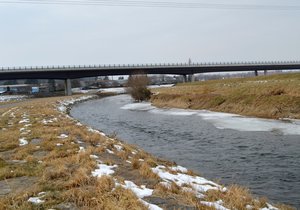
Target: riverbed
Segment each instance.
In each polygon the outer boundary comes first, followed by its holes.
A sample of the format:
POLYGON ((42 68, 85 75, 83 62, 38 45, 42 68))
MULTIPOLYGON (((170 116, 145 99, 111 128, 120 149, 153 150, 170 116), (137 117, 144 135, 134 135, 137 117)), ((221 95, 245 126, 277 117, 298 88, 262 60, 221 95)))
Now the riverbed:
POLYGON ((79 104, 72 108, 71 115, 83 123, 100 130, 109 135, 114 135, 128 143, 138 145, 145 150, 159 157, 170 160, 198 172, 206 178, 217 180, 224 184, 237 184, 249 187, 255 195, 268 197, 274 203, 278 202, 292 205, 300 209, 300 121, 286 122, 253 118, 245 118, 235 115, 202 111, 171 109, 158 109, 146 103, 133 104, 129 95, 120 95, 96 100, 89 101, 79 104))

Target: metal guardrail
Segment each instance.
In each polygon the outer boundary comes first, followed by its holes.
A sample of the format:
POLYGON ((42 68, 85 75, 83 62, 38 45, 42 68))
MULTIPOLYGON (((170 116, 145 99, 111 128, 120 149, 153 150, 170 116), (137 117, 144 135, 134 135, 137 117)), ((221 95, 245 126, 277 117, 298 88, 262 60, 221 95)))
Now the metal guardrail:
POLYGON ((122 69, 134 68, 141 69, 154 68, 187 67, 199 67, 222 66, 226 67, 235 66, 254 66, 261 65, 259 66, 270 65, 300 65, 300 61, 275 61, 257 62, 251 61, 253 62, 214 62, 192 63, 170 63, 148 64, 130 64, 132 65, 127 64, 119 65, 121 64, 105 65, 73 65, 51 66, 36 66, 14 67, 1 67, 0 72, 24 71, 43 70, 47 71, 70 70, 88 70, 101 69, 105 70, 109 69, 113 70, 114 69, 122 69))

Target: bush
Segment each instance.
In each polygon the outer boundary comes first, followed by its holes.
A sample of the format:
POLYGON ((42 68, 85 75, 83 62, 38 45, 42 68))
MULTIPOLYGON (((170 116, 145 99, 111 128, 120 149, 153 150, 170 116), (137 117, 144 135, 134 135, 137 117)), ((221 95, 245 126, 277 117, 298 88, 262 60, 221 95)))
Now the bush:
POLYGON ((135 101, 145 101, 149 100, 151 96, 151 92, 150 91, 147 87, 149 80, 146 75, 134 75, 129 77, 127 87, 128 85, 127 91, 135 101))

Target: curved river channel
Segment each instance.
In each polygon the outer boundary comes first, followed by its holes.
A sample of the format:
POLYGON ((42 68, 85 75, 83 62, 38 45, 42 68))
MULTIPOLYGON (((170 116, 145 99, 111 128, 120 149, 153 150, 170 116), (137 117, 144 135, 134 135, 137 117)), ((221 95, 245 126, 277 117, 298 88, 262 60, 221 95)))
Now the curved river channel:
POLYGON ((274 203, 278 202, 292 205, 300 210, 300 134, 300 125, 294 126, 290 123, 279 123, 279 129, 273 128, 269 131, 261 131, 264 126, 276 126, 277 121, 257 121, 247 118, 236 122, 233 116, 228 122, 221 114, 220 118, 213 117, 214 121, 204 112, 201 116, 192 112, 173 109, 169 110, 157 109, 147 104, 133 104, 128 95, 120 95, 96 100, 89 101, 79 104, 72 108, 71 115, 83 123, 100 130, 109 135, 115 133, 121 139, 128 143, 138 145, 145 150, 159 157, 170 160, 198 172, 205 177, 214 180, 219 180, 226 185, 234 183, 249 187, 254 195, 266 196, 274 203), (222 128, 222 123, 228 123, 240 129, 222 128), (253 127, 259 131, 248 131, 253 127), (291 131, 291 136, 288 131, 291 131))

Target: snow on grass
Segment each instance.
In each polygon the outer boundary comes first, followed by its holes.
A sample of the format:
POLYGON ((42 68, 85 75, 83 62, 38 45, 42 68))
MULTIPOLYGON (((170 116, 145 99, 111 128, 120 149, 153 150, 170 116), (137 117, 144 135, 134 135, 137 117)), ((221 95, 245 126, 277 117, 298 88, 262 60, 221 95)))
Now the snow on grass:
POLYGON ((52 118, 54 119, 50 119, 46 120, 48 119, 44 119, 43 118, 42 123, 46 125, 50 123, 57 122, 57 118, 52 118))
POLYGON ((68 138, 68 135, 64 134, 62 134, 56 138, 63 139, 68 138))
POLYGON ((152 204, 149 203, 141 199, 139 199, 144 205, 148 207, 149 210, 163 210, 163 209, 156 205, 152 204))
POLYGON ((122 151, 123 150, 123 146, 119 145, 114 145, 114 146, 117 150, 118 151, 122 151))
POLYGON ((114 173, 114 170, 112 169, 119 167, 116 165, 111 166, 104 164, 98 164, 98 169, 95 169, 95 171, 92 171, 92 176, 96 177, 100 177, 104 175, 110 175, 114 173))
POLYGON ((28 144, 28 141, 24 138, 20 138, 19 141, 19 146, 24 146, 28 144))
POLYGON ((115 153, 111 150, 107 149, 106 150, 109 154, 113 154, 115 153))
POLYGON ((146 188, 146 186, 144 185, 138 186, 134 183, 131 181, 124 181, 124 185, 122 184, 116 183, 116 185, 119 185, 124 188, 132 191, 139 199, 144 205, 148 207, 149 210, 161 210, 163 209, 158 206, 153 204, 151 204, 143 200, 142 199, 142 198, 152 196, 154 190, 152 189, 146 188))
POLYGON ((221 129, 231 129, 241 131, 250 131, 273 132, 280 133, 286 135, 300 135, 300 120, 284 119, 286 120, 277 120, 257 118, 251 117, 247 117, 236 114, 225 113, 208 111, 206 110, 199 110, 179 109, 173 108, 169 109, 165 109, 157 108, 146 102, 140 103, 134 103, 125 105, 120 108, 122 109, 134 111, 146 111, 154 114, 158 114, 188 117, 193 116, 199 117, 213 124, 216 128, 221 129))
POLYGON ((188 171, 185 167, 179 166, 175 166, 171 167, 168 167, 172 170, 178 172, 187 173, 188 171))
POLYGON ((28 200, 28 202, 30 202, 34 204, 40 204, 46 202, 40 198, 44 197, 45 193, 46 192, 42 192, 38 194, 38 197, 30 197, 28 200))
POLYGON ((212 202, 201 201, 201 204, 211 207, 213 207, 217 210, 230 210, 222 206, 223 202, 224 201, 218 200, 220 201, 212 202))
POLYGON ((93 159, 97 159, 100 158, 96 155, 90 155, 90 158, 93 159))
POLYGON ((61 112, 65 112, 67 111, 67 107, 81 101, 84 101, 95 97, 97 96, 88 95, 90 96, 84 96, 74 99, 64 100, 59 102, 59 105, 57 109, 61 112))
POLYGON ((279 210, 279 209, 275 207, 268 203, 266 203, 267 207, 262 208, 259 210, 279 210))
POLYGON ((145 187, 144 185, 140 186, 140 187, 138 186, 134 183, 130 181, 124 181, 125 185, 120 185, 126 189, 129 189, 135 193, 138 198, 142 198, 151 196, 153 194, 153 190, 145 187))
POLYGON ((28 119, 22 119, 24 120, 20 120, 19 123, 20 124, 29 123, 31 121, 28 119))
POLYGON ((85 148, 83 147, 79 147, 79 151, 77 152, 85 152, 85 148))
POLYGON ((60 143, 58 143, 57 142, 56 146, 60 147, 64 145, 60 143))
POLYGON ((107 136, 105 134, 101 132, 90 127, 86 127, 88 128, 88 131, 99 134, 103 136, 107 136))
POLYGON ((15 100, 22 100, 27 98, 27 96, 23 95, 3 95, 5 96, 0 96, 0 102, 5 102, 15 100))
POLYGON ((203 193, 209 190, 218 190, 225 191, 226 189, 227 188, 223 188, 219 185, 202 177, 197 176, 193 176, 182 173, 172 174, 168 172, 166 167, 164 166, 157 166, 156 168, 152 168, 152 171, 158 175, 163 180, 168 183, 173 182, 177 184, 177 185, 181 187, 184 185, 188 185, 192 187, 192 188, 198 196, 202 196, 202 192, 203 193))

